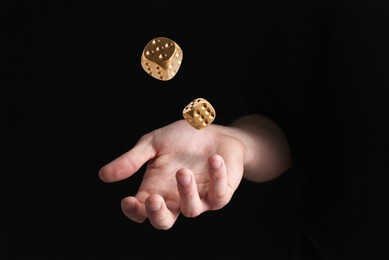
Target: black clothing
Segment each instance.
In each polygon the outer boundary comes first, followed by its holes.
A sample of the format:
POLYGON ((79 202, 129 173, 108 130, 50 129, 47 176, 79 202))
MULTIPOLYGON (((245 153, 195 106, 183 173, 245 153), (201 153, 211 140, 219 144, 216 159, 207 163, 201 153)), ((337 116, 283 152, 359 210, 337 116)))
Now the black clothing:
POLYGON ((389 70, 388 5, 385 1, 266 1, 227 1, 220 3, 200 2, 165 5, 158 2, 115 1, 91 4, 65 1, 4 1, 2 11, 1 160, 1 259, 146 259, 159 257, 163 259, 364 259, 389 259, 388 193, 385 186, 388 181, 388 129, 387 125, 389 70), (109 184, 104 183, 96 176, 100 167, 129 149, 142 134, 182 118, 181 110, 196 97, 203 97, 210 101, 218 113, 214 123, 225 125, 245 113, 260 112, 275 120, 283 129, 292 147, 294 164, 291 170, 274 180, 264 183, 242 182, 229 204, 219 211, 207 212, 194 219, 180 218, 170 231, 157 231, 150 225, 133 223, 122 214, 120 204, 121 198, 135 193, 141 179, 140 173, 125 181, 109 184), (157 35, 174 39, 184 51, 183 63, 175 78, 166 82, 157 81, 146 74, 140 66, 140 55, 146 43, 157 35))
MULTIPOLYGON (((291 144, 294 161, 293 171, 296 186, 294 190, 296 197, 296 225, 301 239, 309 241, 318 253, 308 259, 388 259, 389 233, 388 225, 389 199, 386 186, 389 180, 389 168, 386 162, 388 157, 389 133, 388 120, 389 104, 387 100, 389 96, 389 64, 388 60, 389 32, 383 29, 389 25, 389 20, 385 14, 388 10, 389 5, 377 2, 360 1, 354 2, 332 1, 328 2, 324 1, 296 10, 295 4, 288 4, 277 13, 278 22, 272 32, 265 36, 263 46, 253 67, 252 77, 247 84, 252 91, 256 91, 257 95, 247 94, 253 111, 263 113, 274 119, 284 130, 291 144), (297 16, 303 18, 293 19, 297 16)), ((298 246, 296 259, 304 259, 304 254, 313 254, 298 246)))

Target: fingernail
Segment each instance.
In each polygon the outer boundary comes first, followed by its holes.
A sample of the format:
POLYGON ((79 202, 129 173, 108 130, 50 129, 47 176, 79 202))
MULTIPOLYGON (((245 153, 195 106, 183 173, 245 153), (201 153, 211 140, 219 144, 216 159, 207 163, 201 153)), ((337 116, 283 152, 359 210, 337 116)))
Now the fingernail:
POLYGON ((191 179, 191 176, 187 174, 183 174, 185 175, 180 175, 179 178, 178 178, 181 185, 188 185, 191 179))

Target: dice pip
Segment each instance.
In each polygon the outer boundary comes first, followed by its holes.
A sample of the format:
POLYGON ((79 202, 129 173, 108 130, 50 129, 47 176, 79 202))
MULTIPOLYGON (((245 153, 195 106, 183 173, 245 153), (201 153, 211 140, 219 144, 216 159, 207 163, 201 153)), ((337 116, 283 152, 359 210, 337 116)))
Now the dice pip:
POLYGON ((159 80, 166 81, 172 79, 177 73, 181 65, 183 58, 183 54, 182 50, 178 44, 172 40, 168 38, 164 37, 156 37, 149 42, 145 47, 142 53, 141 58, 141 64, 143 69, 151 76, 159 80))
POLYGON ((198 130, 199 130, 211 124, 214 120, 216 116, 216 113, 214 108, 213 107, 206 99, 202 98, 197 98, 191 102, 183 109, 182 114, 185 120, 193 127, 198 130))

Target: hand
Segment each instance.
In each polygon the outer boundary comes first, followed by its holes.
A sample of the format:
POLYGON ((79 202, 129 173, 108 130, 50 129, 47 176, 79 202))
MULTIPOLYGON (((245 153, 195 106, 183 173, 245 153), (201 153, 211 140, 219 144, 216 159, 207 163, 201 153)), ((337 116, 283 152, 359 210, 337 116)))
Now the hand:
POLYGON ((228 203, 239 184, 242 178, 244 169, 244 146, 239 140, 229 134, 228 127, 213 124, 197 131, 184 120, 180 120, 142 136, 132 149, 101 168, 99 172, 100 178, 106 182, 113 182, 125 179, 136 173, 144 164, 148 162, 142 182, 135 196, 129 196, 123 199, 121 205, 124 214, 130 219, 136 222, 141 223, 148 219, 153 226, 158 229, 166 230, 172 227, 180 214, 189 217, 195 217, 207 211, 220 209, 228 203))

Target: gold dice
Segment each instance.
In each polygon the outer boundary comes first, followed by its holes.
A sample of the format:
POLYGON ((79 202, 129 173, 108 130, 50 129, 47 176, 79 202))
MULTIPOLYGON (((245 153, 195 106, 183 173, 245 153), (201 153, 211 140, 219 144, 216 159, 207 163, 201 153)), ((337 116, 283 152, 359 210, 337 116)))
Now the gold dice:
POLYGON ((144 70, 151 76, 159 80, 166 81, 172 79, 177 73, 181 65, 183 57, 183 53, 179 45, 172 40, 168 38, 164 37, 158 37, 153 39, 147 44, 142 53, 141 58, 141 64, 144 70))
POLYGON ((202 98, 197 98, 187 105, 183 110, 182 114, 185 120, 193 127, 198 130, 203 128, 211 124, 214 120, 216 116, 216 113, 214 108, 213 107, 206 99, 202 98))

